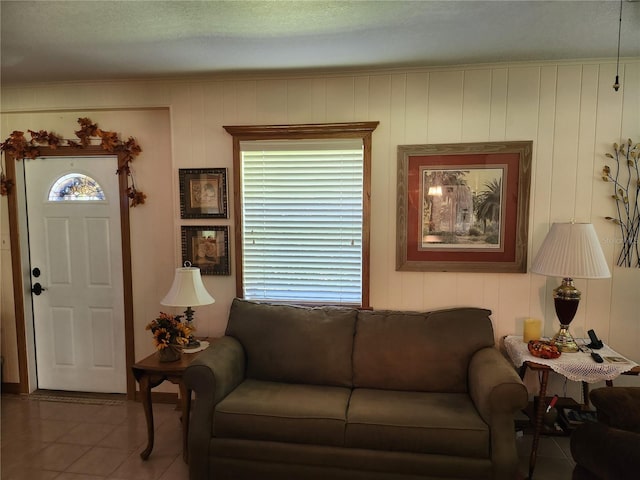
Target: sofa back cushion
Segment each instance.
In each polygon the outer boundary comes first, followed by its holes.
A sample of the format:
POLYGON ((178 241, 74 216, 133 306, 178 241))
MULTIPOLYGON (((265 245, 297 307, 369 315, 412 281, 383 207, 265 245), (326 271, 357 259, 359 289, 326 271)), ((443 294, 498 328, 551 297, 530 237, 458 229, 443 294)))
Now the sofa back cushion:
POLYGON ((246 357, 246 377, 255 379, 269 381, 352 387, 352 352, 357 312, 355 309, 335 307, 307 307, 267 304, 235 299, 232 304, 226 334, 236 338, 244 346, 246 357))
POLYGON ((471 356, 481 348, 494 345, 494 335, 489 310, 474 308, 457 308, 424 313, 385 311, 359 311, 354 344, 354 387, 431 392, 467 392, 467 371, 471 356))

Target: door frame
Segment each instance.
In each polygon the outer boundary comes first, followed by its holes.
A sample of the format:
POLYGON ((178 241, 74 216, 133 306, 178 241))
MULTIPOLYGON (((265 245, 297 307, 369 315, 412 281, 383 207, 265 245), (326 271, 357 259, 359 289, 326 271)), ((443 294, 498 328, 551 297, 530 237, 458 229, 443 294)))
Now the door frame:
MULTIPOLYGON (((12 274, 19 376, 18 393, 30 393, 30 384, 29 380, 30 368, 29 351, 27 347, 28 335, 27 322, 32 320, 27 314, 31 307, 25 308, 25 291, 30 282, 30 272, 24 272, 24 265, 28 265, 28 250, 21 248, 26 237, 26 231, 21 232, 20 226, 24 230, 24 225, 20 220, 20 203, 18 197, 18 186, 24 187, 23 183, 17 181, 16 168, 16 158, 8 152, 5 157, 7 178, 13 179, 15 184, 8 193, 8 213, 10 233, 12 274)), ((131 400, 135 398, 135 381, 131 369, 135 356, 133 318, 133 301, 130 232, 129 199, 127 194, 128 184, 127 174, 123 173, 118 174, 121 236, 124 309, 126 383, 127 399, 131 400)), ((63 146, 54 149, 49 147, 39 147, 39 157, 85 157, 92 156, 117 157, 118 168, 125 166, 126 158, 122 152, 107 152, 99 146, 95 145, 82 148, 63 146)), ((20 159, 24 162, 30 159, 20 159)))

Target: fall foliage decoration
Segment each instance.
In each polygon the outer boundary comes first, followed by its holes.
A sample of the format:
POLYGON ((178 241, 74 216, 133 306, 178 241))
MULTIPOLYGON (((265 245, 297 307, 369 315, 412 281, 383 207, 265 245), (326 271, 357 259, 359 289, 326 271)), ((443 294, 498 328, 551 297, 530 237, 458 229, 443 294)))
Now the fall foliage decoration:
MULTIPOLYGON (((130 200, 130 206, 134 207, 145 203, 146 195, 137 189, 131 172, 130 163, 143 151, 132 136, 126 141, 121 140, 116 132, 101 129, 87 117, 77 119, 81 129, 74 132, 78 140, 65 139, 54 133, 43 130, 36 131, 28 130, 31 138, 27 140, 23 131, 13 131, 9 137, 4 142, 0 143, 0 152, 12 155, 16 160, 25 159, 36 159, 40 154, 40 146, 46 146, 52 149, 65 145, 76 148, 84 148, 90 145, 94 139, 99 139, 101 148, 110 153, 118 154, 121 158, 116 174, 121 175, 127 175, 131 185, 127 188, 127 195, 130 200)), ((8 195, 15 183, 6 177, 0 162, 0 195, 8 195)))
POLYGON ((621 249, 617 261, 617 266, 640 268, 640 168, 638 164, 640 153, 640 144, 635 144, 630 139, 620 145, 614 142, 613 147, 614 154, 606 153, 606 157, 615 161, 612 167, 605 165, 602 171, 602 180, 613 184, 613 193, 611 197, 615 202, 617 218, 608 216, 604 218, 619 227, 622 238, 621 249))

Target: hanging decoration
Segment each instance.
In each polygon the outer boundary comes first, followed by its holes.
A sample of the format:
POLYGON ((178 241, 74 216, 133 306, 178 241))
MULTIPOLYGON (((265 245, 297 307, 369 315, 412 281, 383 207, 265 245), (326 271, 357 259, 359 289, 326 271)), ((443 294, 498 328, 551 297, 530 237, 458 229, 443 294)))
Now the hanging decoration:
POLYGON ((616 92, 620 89, 619 74, 620 50, 621 31, 622 15, 622 8, 623 2, 620 0, 619 20, 618 31, 617 53, 616 68, 616 74, 615 79, 613 87, 616 92))
POLYGON ((617 217, 604 217, 619 227, 621 236, 621 247, 617 262, 617 266, 640 268, 640 167, 639 162, 640 144, 636 144, 629 138, 628 141, 620 144, 614 143, 613 148, 614 153, 605 153, 606 157, 615 161, 612 166, 604 165, 602 172, 602 179, 612 184, 613 190, 611 197, 615 202, 617 217))
MULTIPOLYGON (((40 147, 44 146, 54 149, 64 145, 76 148, 84 148, 91 145, 92 140, 96 139, 100 141, 100 145, 106 152, 118 154, 121 158, 116 174, 121 175, 127 175, 128 181, 127 195, 130 200, 130 207, 134 207, 145 203, 146 195, 136 188, 134 178, 129 164, 143 151, 132 136, 126 141, 122 141, 116 132, 102 130, 87 117, 77 119, 81 129, 74 132, 79 141, 66 139, 44 130, 37 131, 27 130, 32 139, 27 140, 23 131, 13 131, 9 137, 4 142, 0 143, 0 152, 12 155, 16 160, 25 159, 34 159, 40 156, 40 147)), ((0 162, 0 195, 8 195, 14 185, 13 181, 5 176, 3 164, 0 162)))

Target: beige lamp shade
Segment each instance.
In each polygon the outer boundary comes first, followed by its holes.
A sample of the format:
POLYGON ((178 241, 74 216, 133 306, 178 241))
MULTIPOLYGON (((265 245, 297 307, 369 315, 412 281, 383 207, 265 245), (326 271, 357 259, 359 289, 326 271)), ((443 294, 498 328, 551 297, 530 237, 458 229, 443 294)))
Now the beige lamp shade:
POLYGON ((170 290, 160 303, 166 306, 189 307, 212 304, 216 301, 208 292, 203 284, 199 268, 187 266, 188 267, 180 267, 176 269, 173 283, 170 290))
POLYGON ((549 231, 532 264, 531 271, 542 275, 566 278, 585 278, 589 279, 604 278, 609 278, 611 275, 596 233, 592 223, 554 223, 549 231))

